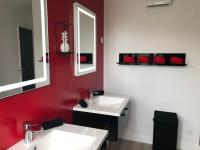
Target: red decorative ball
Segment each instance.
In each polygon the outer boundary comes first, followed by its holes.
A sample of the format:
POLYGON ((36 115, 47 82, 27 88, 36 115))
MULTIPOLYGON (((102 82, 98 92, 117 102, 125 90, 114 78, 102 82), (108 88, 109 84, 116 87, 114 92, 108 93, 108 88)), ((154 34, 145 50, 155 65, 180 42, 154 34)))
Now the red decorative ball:
POLYGON ((178 65, 184 64, 184 59, 180 57, 174 56, 170 58, 170 63, 178 65))
POLYGON ((87 57, 85 56, 80 56, 80 62, 82 63, 86 63, 87 61, 87 57))
POLYGON ((131 56, 124 56, 123 59, 123 63, 135 63, 135 58, 131 56))
POLYGON ((158 64, 162 65, 166 63, 166 61, 165 57, 161 56, 158 56, 154 57, 154 61, 153 59, 154 64, 158 64))
POLYGON ((147 56, 140 56, 138 59, 139 63, 149 63, 150 62, 150 58, 147 56))

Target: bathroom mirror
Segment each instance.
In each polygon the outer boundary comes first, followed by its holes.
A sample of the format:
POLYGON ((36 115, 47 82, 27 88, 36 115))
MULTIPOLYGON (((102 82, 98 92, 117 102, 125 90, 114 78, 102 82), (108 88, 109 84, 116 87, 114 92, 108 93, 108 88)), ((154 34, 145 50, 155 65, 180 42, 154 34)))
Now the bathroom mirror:
POLYGON ((94 72, 96 71, 96 14, 91 11, 78 3, 74 3, 74 30, 75 42, 74 40, 75 46, 75 75, 78 76, 79 76, 94 72))
POLYGON ((0 0, 0 53, 1 51, 0 60, 0 98, 6 97, 31 90, 50 84, 49 77, 49 56, 48 39, 47 16, 47 4, 46 0, 0 0))

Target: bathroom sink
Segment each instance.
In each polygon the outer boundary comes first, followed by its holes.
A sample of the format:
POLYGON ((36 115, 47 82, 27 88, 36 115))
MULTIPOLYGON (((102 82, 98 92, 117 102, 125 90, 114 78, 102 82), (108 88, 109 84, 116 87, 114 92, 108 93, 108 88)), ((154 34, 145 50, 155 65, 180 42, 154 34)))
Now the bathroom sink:
POLYGON ((97 129, 79 126, 67 124, 65 124, 62 126, 47 130, 41 132, 36 135, 32 143, 29 144, 25 144, 23 139, 8 149, 9 150, 98 150, 100 149, 108 134, 108 131, 104 130, 97 129))
POLYGON ((126 110, 127 112, 127 106, 129 102, 129 97, 124 96, 110 95, 107 94, 103 96, 98 96, 93 98, 92 101, 86 100, 87 104, 88 102, 88 107, 86 108, 82 108, 79 104, 74 107, 73 108, 74 111, 78 111, 92 113, 107 115, 111 116, 115 116, 119 117, 121 116, 123 111, 126 110))
POLYGON ((92 100, 93 102, 92 104, 97 106, 100 107, 106 107, 112 109, 118 109, 120 107, 124 100, 124 98, 113 97, 109 96, 99 96, 97 97, 92 100))
POLYGON ((29 150, 67 150, 65 149, 74 150, 86 150, 90 148, 94 142, 96 138, 95 137, 78 134, 67 132, 55 130, 54 130, 39 140, 28 149, 29 150), (78 145, 77 143, 78 141, 78 145))

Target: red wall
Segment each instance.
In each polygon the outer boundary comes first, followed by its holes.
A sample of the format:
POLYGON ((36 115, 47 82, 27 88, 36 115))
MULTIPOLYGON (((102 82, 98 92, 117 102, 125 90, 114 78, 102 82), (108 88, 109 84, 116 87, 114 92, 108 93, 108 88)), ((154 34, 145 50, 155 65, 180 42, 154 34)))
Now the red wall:
POLYGON ((18 141, 23 138, 23 121, 43 122, 42 121, 60 117, 64 119, 66 123, 71 123, 72 117, 72 107, 79 99, 87 96, 86 90, 90 88, 103 88, 103 46, 100 42, 100 37, 103 36, 103 0, 79 0, 78 2, 90 9, 97 14, 97 72, 83 76, 79 77, 74 77, 74 66, 73 59, 74 55, 61 56, 56 54, 55 46, 54 31, 54 25, 55 21, 66 21, 73 24, 73 0, 48 0, 49 33, 50 53, 50 61, 51 81, 51 85, 32 91, 7 98, 0 101, 0 150, 4 150, 14 144, 18 141))

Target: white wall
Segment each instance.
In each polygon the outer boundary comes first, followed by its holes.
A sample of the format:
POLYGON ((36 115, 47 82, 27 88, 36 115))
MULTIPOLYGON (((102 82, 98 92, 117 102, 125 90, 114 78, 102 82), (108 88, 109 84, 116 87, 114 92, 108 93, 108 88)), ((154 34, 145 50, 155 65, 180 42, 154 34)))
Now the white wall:
POLYGON ((122 138, 132 140, 149 143, 152 143, 153 127, 153 116, 154 110, 158 110, 176 112, 179 118, 179 138, 178 142, 180 147, 185 150, 197 149, 198 145, 200 130, 200 18, 200 0, 174 0, 173 4, 169 6, 155 7, 149 8, 145 6, 145 0, 105 0, 105 75, 104 83, 106 92, 113 93, 117 93, 123 95, 129 95, 131 98, 131 111, 129 120, 127 125, 123 125, 122 133, 122 138), (187 67, 163 67, 141 66, 121 66, 117 65, 119 52, 123 53, 130 52, 134 53, 151 52, 167 52, 183 52, 187 53, 187 67), (193 135, 189 135, 191 130, 193 135))

